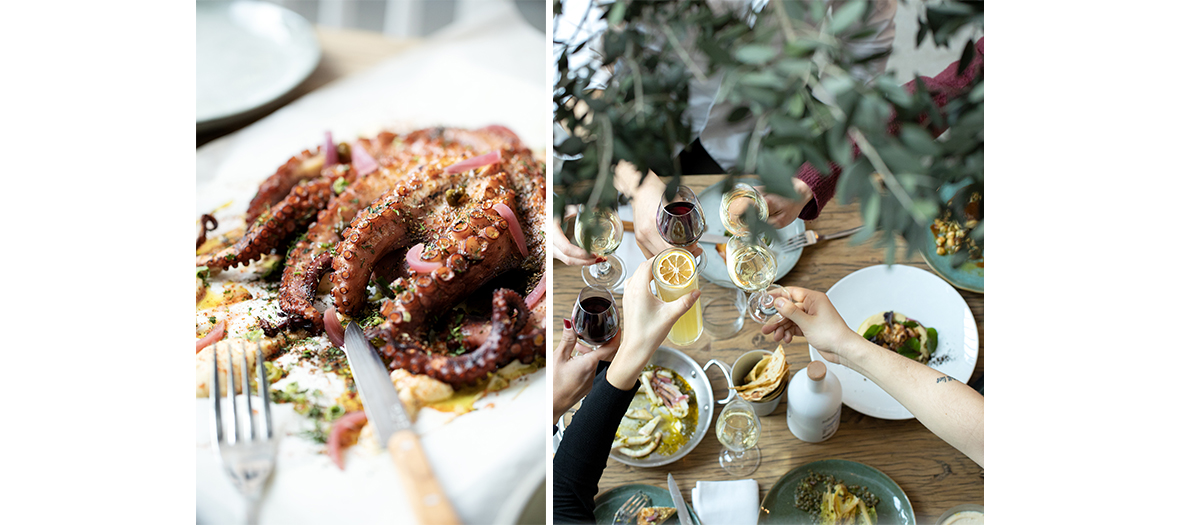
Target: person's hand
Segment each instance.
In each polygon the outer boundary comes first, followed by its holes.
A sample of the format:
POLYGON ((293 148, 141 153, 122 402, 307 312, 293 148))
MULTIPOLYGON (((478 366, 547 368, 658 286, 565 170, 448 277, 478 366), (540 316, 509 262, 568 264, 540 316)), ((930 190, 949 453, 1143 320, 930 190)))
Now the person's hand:
MULTIPOLYGON (((661 237, 657 226, 658 211, 662 203, 662 196, 666 186, 654 173, 650 173, 645 179, 642 186, 638 188, 632 197, 632 210, 634 230, 638 247, 648 259, 672 246, 661 237)), ((702 255, 703 251, 698 245, 694 244, 685 248, 696 256, 702 255)))
POLYGON ((824 293, 797 287, 787 287, 767 292, 776 298, 774 304, 778 315, 772 317, 761 329, 763 334, 774 334, 775 340, 789 343, 794 335, 805 336, 809 343, 819 351, 827 361, 837 364, 848 360, 852 357, 845 352, 860 336, 848 326, 824 293))
POLYGON ((566 319, 560 342, 554 348, 549 363, 553 370, 553 424, 557 423, 561 416, 580 400, 588 394, 593 383, 598 361, 610 361, 618 349, 622 338, 617 336, 606 344, 596 349, 591 349, 577 342, 577 338, 570 320, 566 319), (579 355, 573 356, 575 349, 579 355))
POLYGON ((586 266, 594 264, 597 262, 603 262, 605 258, 598 257, 576 245, 567 238, 561 226, 562 219, 554 217, 550 222, 550 231, 548 237, 551 241, 551 245, 555 256, 567 265, 576 266, 586 266))
POLYGON ((649 287, 652 280, 651 267, 655 259, 647 259, 637 269, 625 287, 622 306, 624 320, 620 347, 607 374, 607 379, 617 388, 626 390, 631 388, 657 348, 666 337, 677 320, 695 304, 701 292, 696 290, 670 302, 665 302, 652 294, 649 287))
POLYGON ((796 219, 804 208, 814 197, 812 190, 807 184, 798 178, 793 178, 792 182, 795 190, 798 195, 797 199, 789 199, 783 196, 767 193, 764 187, 756 187, 758 191, 762 193, 767 203, 768 211, 768 217, 767 222, 775 228, 782 228, 788 225, 796 219))

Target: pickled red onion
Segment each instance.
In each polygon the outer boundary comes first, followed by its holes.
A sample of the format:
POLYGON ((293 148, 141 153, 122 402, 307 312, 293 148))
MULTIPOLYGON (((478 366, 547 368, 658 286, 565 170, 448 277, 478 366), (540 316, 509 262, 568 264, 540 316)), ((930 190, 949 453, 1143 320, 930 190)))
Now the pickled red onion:
POLYGON ((425 261, 421 260, 420 256, 424 248, 424 243, 419 243, 408 250, 406 256, 406 261, 410 268, 416 272, 424 274, 428 274, 443 265, 441 263, 425 261))
POLYGON ((220 320, 208 334, 196 342, 196 352, 199 353, 204 348, 222 339, 226 334, 226 324, 224 320, 220 320))
POLYGON ((339 348, 343 348, 344 344, 344 330, 336 312, 335 306, 328 308, 324 313, 324 326, 326 335, 335 347, 339 348))
POLYGON ((338 156, 336 148, 333 141, 332 136, 330 131, 325 131, 325 142, 324 147, 325 159, 324 166, 330 166, 338 163, 338 156))
POLYGON ((360 432, 367 420, 366 413, 362 410, 348 413, 342 416, 333 423, 329 434, 327 446, 329 455, 332 461, 342 470, 344 470, 344 466, 342 454, 344 450, 348 445, 344 445, 345 433, 354 435, 360 432))
POLYGON ((374 171, 378 168, 378 164, 374 158, 364 148, 359 141, 354 141, 350 146, 351 154, 352 166, 358 176, 364 176, 374 171))
POLYGON ((527 243, 521 226, 516 216, 510 207, 503 203, 495 203, 493 208, 498 214, 508 222, 509 229, 522 255, 528 257, 528 252, 527 243))
POLYGON ((467 159, 451 165, 444 169, 444 173, 448 175, 462 172, 478 168, 501 161, 501 155, 500 150, 496 150, 490 153, 467 159))
POLYGON ((544 273, 532 291, 528 295, 526 298, 526 307, 531 310, 537 304, 544 299, 546 292, 547 273, 544 273))

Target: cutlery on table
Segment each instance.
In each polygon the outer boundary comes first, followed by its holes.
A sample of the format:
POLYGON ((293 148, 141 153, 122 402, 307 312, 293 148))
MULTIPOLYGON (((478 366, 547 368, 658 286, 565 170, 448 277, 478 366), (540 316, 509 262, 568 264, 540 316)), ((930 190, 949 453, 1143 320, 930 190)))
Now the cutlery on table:
POLYGON ((687 507, 682 495, 671 473, 669 473, 667 478, 668 488, 677 511, 678 518, 681 525, 692 525, 692 521, 689 515, 687 507))
POLYGON ((640 510, 649 505, 651 501, 651 497, 642 492, 636 492, 629 498, 624 503, 616 512, 612 522, 613 525, 628 525, 634 522, 640 510))
POLYGON ((247 499, 247 523, 253 524, 258 522, 258 509, 263 489, 274 469, 277 446, 271 416, 269 390, 262 353, 257 344, 251 344, 241 348, 241 361, 240 365, 242 390, 249 426, 248 440, 243 440, 244 427, 239 431, 238 415, 235 392, 236 388, 232 350, 227 350, 227 380, 226 395, 230 417, 227 431, 223 432, 220 380, 218 370, 218 347, 213 348, 210 388, 213 439, 221 461, 234 484, 247 499), (248 379, 249 367, 246 352, 253 350, 256 368, 258 395, 261 400, 261 432, 256 428, 248 379))
POLYGON ((435 524, 457 524, 461 522, 434 475, 407 413, 398 396, 389 374, 373 346, 368 342, 358 324, 352 323, 346 328, 344 349, 368 419, 374 426, 378 439, 387 445, 399 473, 410 502, 420 522, 435 524))
POLYGON ((821 241, 837 239, 852 235, 863 229, 863 225, 857 227, 826 235, 820 235, 813 231, 809 230, 789 238, 783 244, 781 251, 785 252, 813 245, 821 241))

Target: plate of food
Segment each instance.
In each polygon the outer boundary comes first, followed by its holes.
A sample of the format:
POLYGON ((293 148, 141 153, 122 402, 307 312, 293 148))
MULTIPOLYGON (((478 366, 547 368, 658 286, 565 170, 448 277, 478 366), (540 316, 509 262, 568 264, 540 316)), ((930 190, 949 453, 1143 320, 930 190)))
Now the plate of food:
POLYGON ((828 525, 841 523, 875 525, 879 523, 913 525, 916 521, 910 501, 902 489, 889 477, 875 468, 856 462, 837 459, 828 459, 813 462, 797 467, 780 478, 770 489, 761 504, 759 523, 780 523, 828 525))
MULTIPOLYGON (((308 486, 334 494, 369 484, 376 475, 389 493, 397 490, 391 464, 367 426, 342 344, 342 327, 355 322, 384 357, 394 385, 428 452, 433 447, 439 481, 458 493, 499 463, 490 460, 474 465, 472 453, 439 447, 478 431, 481 445, 511 456, 499 462, 509 472, 535 463, 501 441, 521 439, 519 398, 535 404, 544 391, 542 360, 545 344, 545 167, 509 128, 493 125, 478 128, 438 127, 380 133, 337 142, 327 133, 319 146, 306 146, 253 187, 243 214, 211 209, 201 217, 196 253, 196 388, 198 421, 208 421, 212 354, 217 353, 222 385, 232 355, 236 375, 241 353, 248 348, 250 375, 254 375, 252 348, 261 348, 280 425, 280 452, 270 507, 261 511, 277 520, 308 486), (464 469, 447 468, 450 461, 465 457, 464 469)), ((206 468, 216 456, 210 447, 207 423, 198 429, 198 507, 206 521, 216 522, 225 517, 212 488, 229 482, 206 468)), ((496 491, 483 491, 455 503, 458 511, 506 501, 482 501, 496 491)), ((301 509, 311 517, 328 506, 301 509)))
MULTIPOLYGON (((704 370, 711 366, 718 366, 732 389, 728 366, 712 359, 703 368, 684 353, 667 347, 659 347, 640 377, 640 387, 615 433, 610 458, 634 467, 655 467, 669 464, 685 456, 703 440, 712 419, 714 400, 712 387, 704 370)), ((559 429, 562 434, 578 410, 580 403, 559 420, 559 429)))
POLYGON ((983 248, 972 236, 977 228, 982 228, 983 214, 983 184, 967 184, 947 187, 940 190, 940 196, 946 203, 939 215, 929 226, 930 232, 920 250, 922 256, 934 272, 957 288, 978 293, 984 293, 984 257, 983 248))
POLYGON ((269 2, 196 2, 196 113, 197 133, 229 124, 282 97, 310 76, 319 63, 321 51, 313 26, 295 12, 269 2))
MULTIPOLYGON (((877 344, 928 365, 966 384, 973 373, 979 350, 979 333, 973 314, 958 291, 941 278, 922 269, 896 264, 873 266, 856 271, 841 279, 828 290, 827 295, 850 328, 877 344)), ((840 380, 845 405, 866 415, 884 419, 910 419, 913 415, 876 384, 848 367, 827 362, 814 347, 808 346, 812 360, 821 360, 840 380)))
MULTIPOLYGON (((671 495, 667 489, 644 484, 629 484, 610 489, 596 499, 594 513, 596 523, 603 525, 615 525, 614 518, 617 511, 622 506, 635 494, 641 494, 647 497, 647 502, 633 523, 644 525, 658 525, 665 522, 672 523, 680 523, 676 521, 667 521, 674 518, 678 519, 671 495)), ((700 520, 686 501, 691 523, 699 524, 700 520)))
MULTIPOLYGON (((706 222, 706 233, 729 236, 721 222, 719 215, 722 203, 724 180, 708 187, 697 196, 706 222)), ((707 264, 701 273, 706 279, 722 287, 737 288, 732 282, 727 269, 724 254, 726 247, 724 243, 718 244, 701 243, 701 245, 708 260, 707 264)), ((781 244, 772 240, 767 244, 776 255, 777 268, 774 281, 782 279, 797 263, 802 253, 800 249, 785 251, 780 248, 781 244)), ((805 229, 804 221, 797 219, 778 231, 779 240, 783 241, 796 235, 804 233, 805 229)))

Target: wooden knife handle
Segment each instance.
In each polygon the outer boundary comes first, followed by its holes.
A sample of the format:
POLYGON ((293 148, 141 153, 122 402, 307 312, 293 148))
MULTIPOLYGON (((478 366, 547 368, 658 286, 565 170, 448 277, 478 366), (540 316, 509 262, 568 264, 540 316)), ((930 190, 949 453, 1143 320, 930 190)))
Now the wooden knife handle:
POLYGON ((410 428, 393 434, 388 443, 388 447, 412 506, 421 524, 449 524, 458 525, 462 523, 436 479, 424 453, 417 435, 410 428))

